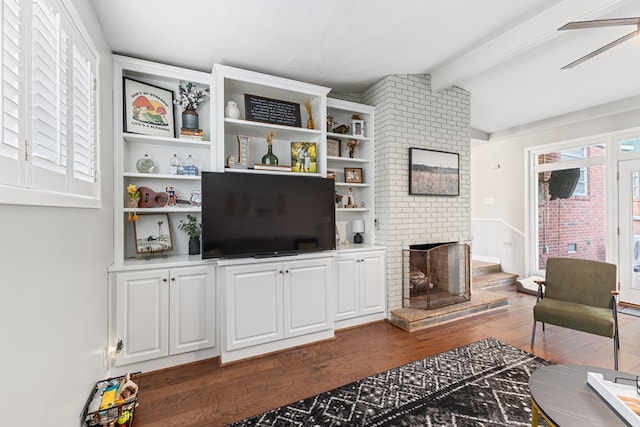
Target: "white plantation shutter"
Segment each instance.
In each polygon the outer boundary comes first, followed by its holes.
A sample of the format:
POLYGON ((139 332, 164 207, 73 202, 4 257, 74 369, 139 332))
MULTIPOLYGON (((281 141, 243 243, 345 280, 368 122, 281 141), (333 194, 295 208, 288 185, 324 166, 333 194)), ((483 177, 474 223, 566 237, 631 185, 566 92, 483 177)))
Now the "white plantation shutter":
POLYGON ((60 14, 42 0, 33 0, 32 25, 31 83, 32 87, 31 116, 32 123, 31 144, 32 165, 35 166, 31 172, 31 185, 48 190, 66 191, 66 130, 64 126, 66 116, 63 84, 67 76, 64 57, 66 50, 66 36, 61 29, 60 14))
MULTIPOLYGON (((95 173, 96 127, 96 91, 95 78, 92 68, 92 61, 88 60, 81 47, 74 45, 73 52, 73 158, 73 174, 75 179, 93 184, 95 180, 95 173)), ((80 190, 83 186, 79 182, 76 189, 80 190)))
POLYGON ((20 180, 20 175, 23 169, 23 145, 21 135, 21 123, 23 119, 23 83, 24 75, 22 65, 22 50, 23 42, 21 32, 22 25, 20 18, 21 8, 18 0, 4 0, 2 6, 1 11, 2 41, 2 65, 0 69, 2 84, 0 88, 0 95, 2 99, 2 114, 0 118, 0 129, 2 133, 0 140, 0 183, 16 185, 20 180))
POLYGON ((2 4, 2 86, 3 112, 1 126, 3 137, 0 143, 0 203, 43 204, 65 206, 99 206, 99 188, 97 168, 97 54, 81 25, 70 0, 0 0, 2 4), (32 194, 31 200, 24 195, 32 194))

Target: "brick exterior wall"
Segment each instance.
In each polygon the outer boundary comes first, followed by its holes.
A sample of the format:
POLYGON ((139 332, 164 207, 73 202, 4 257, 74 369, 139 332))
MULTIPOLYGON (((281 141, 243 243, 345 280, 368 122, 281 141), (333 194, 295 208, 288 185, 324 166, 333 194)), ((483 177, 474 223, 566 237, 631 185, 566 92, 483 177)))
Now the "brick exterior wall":
MULTIPOLYGON (((451 242, 471 243, 470 164, 470 93, 460 88, 454 87, 432 94, 429 75, 390 75, 365 90, 360 102, 375 106, 375 205, 378 228, 376 232, 376 243, 387 246, 388 250, 387 277, 388 295, 387 302, 390 310, 402 306, 402 250, 413 244, 451 242), (431 149, 459 153, 460 167, 460 195, 455 197, 419 196, 408 194, 409 147, 431 149)), ((356 101, 357 97, 349 93, 344 99, 356 101)))
MULTIPOLYGON (((606 261, 605 240, 605 166, 586 167, 587 179, 587 195, 573 195, 567 199, 548 200, 548 194, 541 194, 541 197, 546 197, 546 205, 541 198, 538 208, 538 228, 539 232, 538 263, 541 269, 546 269, 546 260, 551 257, 567 257, 606 261), (575 244, 575 251, 568 250, 570 244, 575 244)), ((604 155, 604 147, 589 147, 589 157, 595 157, 604 155)), ((554 156, 548 157, 547 161, 558 161, 559 153, 554 156)), ((551 173, 547 172, 540 177, 547 181, 550 177, 551 173)))

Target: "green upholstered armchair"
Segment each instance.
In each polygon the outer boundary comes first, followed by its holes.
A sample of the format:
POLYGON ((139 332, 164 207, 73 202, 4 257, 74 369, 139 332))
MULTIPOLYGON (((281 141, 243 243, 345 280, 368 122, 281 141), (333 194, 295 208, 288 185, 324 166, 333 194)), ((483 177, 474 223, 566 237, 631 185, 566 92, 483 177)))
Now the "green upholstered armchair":
POLYGON ((537 322, 542 322, 543 332, 546 323, 607 337, 613 338, 614 350, 614 367, 618 370, 618 360, 619 338, 616 303, 616 297, 618 293, 616 289, 616 265, 597 261, 569 258, 550 258, 547 262, 545 281, 538 281, 538 295, 537 302, 533 309, 534 321, 531 342, 533 348, 537 322))

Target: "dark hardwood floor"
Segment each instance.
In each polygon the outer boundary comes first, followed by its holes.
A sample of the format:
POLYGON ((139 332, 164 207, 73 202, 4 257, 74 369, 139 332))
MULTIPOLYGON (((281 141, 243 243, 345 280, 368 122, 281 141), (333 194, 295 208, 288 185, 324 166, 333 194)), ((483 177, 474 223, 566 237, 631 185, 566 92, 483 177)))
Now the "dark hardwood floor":
MULTIPOLYGON (((534 350, 530 346, 532 319, 531 309, 536 297, 516 292, 513 286, 493 290, 509 296, 509 306, 411 333, 405 332, 385 322, 376 323, 336 333, 336 339, 252 360, 220 367, 215 359, 160 371, 144 373, 141 379, 140 405, 135 412, 133 427, 206 426, 220 426, 336 387, 397 366, 451 349, 490 336, 556 363, 582 364, 613 368, 613 340, 548 325, 544 334, 538 326, 534 350)), ((619 313, 621 342, 619 370, 640 374, 640 318, 619 313)))

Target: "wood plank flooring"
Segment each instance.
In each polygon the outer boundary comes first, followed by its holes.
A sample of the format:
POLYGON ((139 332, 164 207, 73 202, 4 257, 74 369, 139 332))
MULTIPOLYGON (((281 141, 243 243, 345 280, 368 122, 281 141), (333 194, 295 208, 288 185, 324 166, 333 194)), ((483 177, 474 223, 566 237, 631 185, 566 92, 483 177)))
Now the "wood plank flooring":
MULTIPOLYGON (((144 373, 141 379, 140 406, 136 409, 133 427, 205 426, 222 426, 247 417, 336 387, 397 366, 491 336, 555 363, 585 364, 613 368, 613 340, 549 325, 544 333, 538 326, 534 350, 530 348, 534 296, 515 292, 514 285, 491 289, 509 297, 509 306, 411 333, 401 330, 385 322, 377 323, 336 333, 336 339, 248 361, 220 367, 215 359, 155 372, 144 373)), ((640 374, 640 318, 619 313, 621 343, 620 370, 640 374)))

